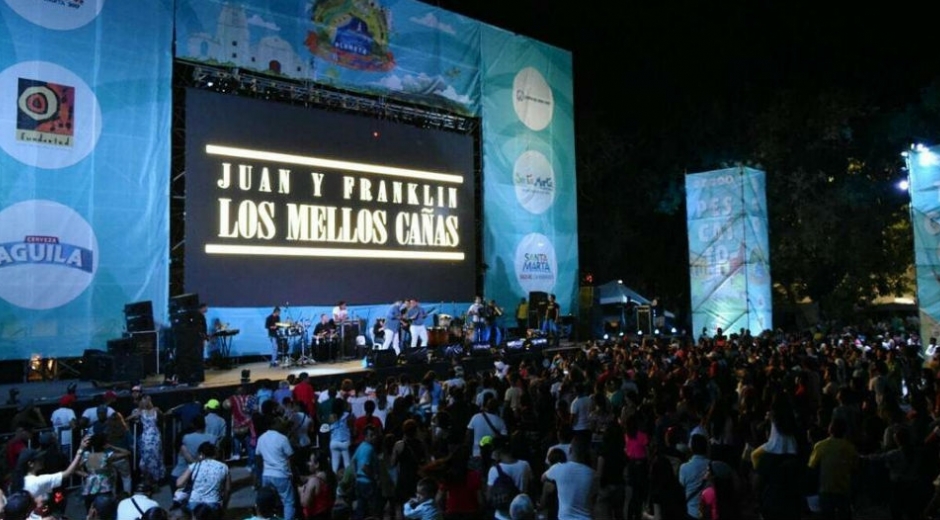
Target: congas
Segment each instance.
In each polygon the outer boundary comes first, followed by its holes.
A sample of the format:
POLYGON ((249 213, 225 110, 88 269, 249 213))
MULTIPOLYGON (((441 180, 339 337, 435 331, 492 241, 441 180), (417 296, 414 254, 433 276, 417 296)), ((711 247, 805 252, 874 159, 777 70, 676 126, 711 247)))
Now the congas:
POLYGON ((449 332, 447 328, 443 327, 432 327, 428 329, 428 346, 432 348, 442 346, 447 344, 449 339, 449 332))

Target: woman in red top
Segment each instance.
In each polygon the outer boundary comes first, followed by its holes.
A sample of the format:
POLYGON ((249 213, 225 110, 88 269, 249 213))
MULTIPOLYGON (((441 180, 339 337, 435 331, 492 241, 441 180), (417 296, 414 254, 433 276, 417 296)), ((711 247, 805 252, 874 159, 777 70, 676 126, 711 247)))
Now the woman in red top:
POLYGON ((367 426, 374 426, 377 432, 381 433, 383 430, 383 426, 382 422, 379 418, 374 416, 376 404, 372 399, 364 402, 364 406, 365 415, 361 417, 356 418, 354 422, 354 439, 353 444, 357 446, 364 441, 365 430, 367 426))
POLYGON ((482 497, 482 480, 480 471, 469 469, 468 465, 470 458, 470 448, 463 443, 448 457, 434 462, 422 469, 422 475, 439 477, 440 485, 436 500, 443 511, 445 520, 468 520, 480 518, 482 513, 481 509, 482 497))
POLYGON ((331 468, 328 453, 311 454, 308 462, 310 474, 304 482, 298 489, 304 520, 329 520, 332 516, 332 510, 334 505, 336 484, 336 477, 331 468))

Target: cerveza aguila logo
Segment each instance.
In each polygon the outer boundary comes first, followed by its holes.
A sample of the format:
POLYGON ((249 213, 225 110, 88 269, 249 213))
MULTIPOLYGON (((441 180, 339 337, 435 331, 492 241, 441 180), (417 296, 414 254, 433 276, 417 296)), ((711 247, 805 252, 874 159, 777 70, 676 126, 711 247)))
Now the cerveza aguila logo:
POLYGON ((75 87, 26 78, 19 78, 18 83, 16 137, 18 141, 33 142, 63 147, 72 147, 74 137, 75 87))
POLYGON ((94 266, 94 254, 92 250, 76 245, 61 242, 59 237, 49 236, 27 235, 22 241, 14 242, 0 243, 0 269, 17 265, 32 264, 50 264, 92 273, 94 266))

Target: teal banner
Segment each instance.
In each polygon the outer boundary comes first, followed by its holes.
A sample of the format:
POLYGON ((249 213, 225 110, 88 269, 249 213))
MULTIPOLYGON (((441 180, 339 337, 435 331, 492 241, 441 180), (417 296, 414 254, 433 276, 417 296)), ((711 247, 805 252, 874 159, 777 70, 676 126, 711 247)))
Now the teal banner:
POLYGON ((930 337, 940 337, 940 187, 940 147, 931 147, 917 146, 907 155, 907 163, 910 179, 911 210, 914 239, 916 280, 922 344, 926 346, 930 337))
POLYGON ((689 247, 690 287, 693 331, 696 338, 703 330, 712 336, 720 327, 727 333, 736 333, 746 328, 755 335, 772 328, 772 302, 764 171, 739 167, 686 175, 687 219, 689 247))
POLYGON ((368 2, 349 0, 294 1, 264 0, 237 2, 214 0, 182 0, 177 3, 176 53, 179 58, 226 68, 235 67, 278 77, 307 80, 320 84, 378 96, 385 96, 462 115, 479 115, 479 56, 480 22, 413 0, 391 0, 368 2))
POLYGON ((124 305, 132 302, 151 301, 159 322, 165 316, 168 294, 168 223, 173 3, 167 1, 67 0, 61 1, 5 0, 0 3, 0 307, 0 359, 81 356, 85 349, 104 349, 108 340, 121 337, 125 324, 124 305))
POLYGON ((484 252, 486 294, 508 309, 531 292, 555 294, 563 315, 577 315, 578 257, 572 62, 570 53, 499 29, 485 27, 482 32, 483 102, 484 252))

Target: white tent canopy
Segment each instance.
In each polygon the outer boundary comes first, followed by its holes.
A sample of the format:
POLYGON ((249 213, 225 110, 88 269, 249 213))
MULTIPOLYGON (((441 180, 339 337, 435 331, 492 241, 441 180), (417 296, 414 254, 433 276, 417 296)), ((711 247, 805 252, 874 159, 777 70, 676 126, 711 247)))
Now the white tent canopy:
POLYGON ((625 285, 620 280, 615 280, 601 285, 596 288, 596 292, 598 296, 598 303, 604 305, 622 303, 622 304, 633 303, 640 305, 648 305, 652 302, 625 285))

